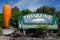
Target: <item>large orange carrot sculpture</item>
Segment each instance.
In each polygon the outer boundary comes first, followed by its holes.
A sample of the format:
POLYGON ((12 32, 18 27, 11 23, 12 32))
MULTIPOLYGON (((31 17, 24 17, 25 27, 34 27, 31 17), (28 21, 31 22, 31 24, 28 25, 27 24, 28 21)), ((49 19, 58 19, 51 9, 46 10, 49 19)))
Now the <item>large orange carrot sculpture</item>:
POLYGON ((3 16, 5 28, 8 28, 9 22, 11 15, 11 6, 9 4, 5 4, 3 8, 3 16))

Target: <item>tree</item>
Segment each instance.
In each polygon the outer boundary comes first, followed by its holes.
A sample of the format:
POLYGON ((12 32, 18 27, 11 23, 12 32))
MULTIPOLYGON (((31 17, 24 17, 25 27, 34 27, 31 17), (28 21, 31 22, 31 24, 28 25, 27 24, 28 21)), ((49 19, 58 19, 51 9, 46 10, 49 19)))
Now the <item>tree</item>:
POLYGON ((58 27, 60 31, 60 10, 58 11, 56 11, 56 15, 58 18, 58 27))
POLYGON ((36 13, 44 13, 53 15, 55 13, 55 9, 56 8, 47 6, 43 6, 39 8, 37 8, 36 13))
POLYGON ((3 16, 1 12, 0 17, 0 26, 4 26, 3 20, 3 16))
POLYGON ((12 12, 18 12, 19 10, 19 8, 15 6, 16 7, 12 8, 12 12))
POLYGON ((13 9, 12 7, 12 13, 10 21, 10 25, 11 25, 15 27, 19 26, 18 25, 18 16, 20 16, 22 14, 19 9, 18 7, 14 7, 13 9))
POLYGON ((13 27, 18 27, 18 16, 28 14, 33 13, 28 9, 27 9, 20 11, 18 7, 14 7, 13 9, 12 7, 12 15, 10 21, 10 25, 15 26, 13 27))
POLYGON ((34 13, 28 9, 23 10, 21 11, 23 15, 34 13))

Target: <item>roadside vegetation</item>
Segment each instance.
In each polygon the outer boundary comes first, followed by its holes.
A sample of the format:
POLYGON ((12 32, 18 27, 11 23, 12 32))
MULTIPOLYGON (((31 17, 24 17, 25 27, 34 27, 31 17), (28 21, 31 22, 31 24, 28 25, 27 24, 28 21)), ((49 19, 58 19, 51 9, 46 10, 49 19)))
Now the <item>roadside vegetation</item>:
MULTIPOLYGON (((16 28, 18 27, 18 16, 23 15, 34 13, 42 13, 46 14, 55 15, 58 17, 58 26, 60 30, 60 10, 56 10, 56 8, 55 7, 43 6, 39 8, 37 8, 33 13, 31 10, 27 9, 21 10, 17 7, 15 6, 16 7, 12 8, 12 15, 10 20, 10 24, 8 24, 16 28)), ((3 14, 1 12, 0 17, 0 26, 3 27, 4 27, 3 18, 3 14)), ((40 26, 40 25, 39 24, 39 26, 40 26)))

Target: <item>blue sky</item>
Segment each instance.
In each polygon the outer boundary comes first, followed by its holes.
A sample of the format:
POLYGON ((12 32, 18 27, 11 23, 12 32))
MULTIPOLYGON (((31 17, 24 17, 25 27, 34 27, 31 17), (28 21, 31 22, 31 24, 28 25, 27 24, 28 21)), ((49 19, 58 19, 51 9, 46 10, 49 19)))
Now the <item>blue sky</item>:
POLYGON ((32 10, 30 11, 34 11, 38 8, 45 5, 49 6, 53 6, 54 7, 58 10, 60 10, 60 0, 0 0, 0 14, 2 11, 2 9, 4 5, 6 2, 10 4, 12 7, 12 9, 15 5, 16 6, 21 10, 26 9, 26 8, 32 10))

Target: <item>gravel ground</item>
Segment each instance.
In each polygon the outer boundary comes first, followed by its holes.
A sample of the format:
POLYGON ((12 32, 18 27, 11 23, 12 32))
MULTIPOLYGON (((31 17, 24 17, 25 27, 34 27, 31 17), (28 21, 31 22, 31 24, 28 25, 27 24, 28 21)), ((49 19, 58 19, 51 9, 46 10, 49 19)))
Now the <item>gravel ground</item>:
POLYGON ((9 36, 0 36, 0 40, 9 40, 9 36))
MULTIPOLYGON (((54 39, 48 38, 37 38, 25 37, 20 37, 16 38, 13 39, 17 40, 60 40, 60 38, 52 38, 54 39)), ((12 37, 6 36, 0 36, 0 40, 7 40, 12 39, 12 37)))

